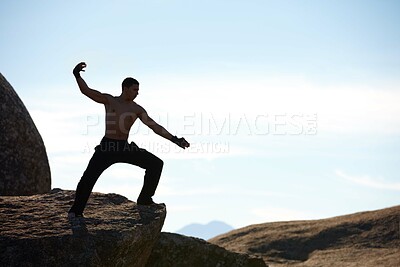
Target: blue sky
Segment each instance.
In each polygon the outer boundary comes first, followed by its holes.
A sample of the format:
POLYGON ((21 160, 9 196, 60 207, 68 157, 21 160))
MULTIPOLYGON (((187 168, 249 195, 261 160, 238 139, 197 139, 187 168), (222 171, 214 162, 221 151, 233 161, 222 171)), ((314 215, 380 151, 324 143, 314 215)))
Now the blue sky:
MULTIPOLYGON (((149 114, 173 133, 184 137, 192 143, 192 150, 182 152, 138 123, 129 138, 165 160, 165 168, 154 200, 167 203, 169 213, 163 230, 174 231, 192 222, 205 223, 217 219, 237 227, 269 221, 320 218, 398 205, 400 200, 399 156, 400 114, 400 25, 398 1, 123 1, 7 1, 0 2, 0 70, 14 87, 29 110, 46 144, 52 173, 52 186, 74 190, 96 145, 104 133, 104 108, 80 94, 70 70, 79 62, 84 61, 89 65, 83 76, 92 88, 115 95, 119 95, 121 80, 130 75, 140 80, 141 90, 137 102, 146 108, 149 114)), ((134 201, 141 187, 144 170, 119 163, 103 173, 93 191, 119 193, 134 201)))

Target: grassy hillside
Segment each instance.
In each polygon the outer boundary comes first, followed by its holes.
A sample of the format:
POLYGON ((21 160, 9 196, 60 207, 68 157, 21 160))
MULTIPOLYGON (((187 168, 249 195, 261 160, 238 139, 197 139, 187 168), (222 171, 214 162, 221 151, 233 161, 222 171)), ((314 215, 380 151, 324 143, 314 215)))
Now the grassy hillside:
POLYGON ((300 221, 278 222, 253 225, 232 231, 208 241, 232 251, 260 256, 271 266, 372 266, 396 267, 400 266, 400 205, 390 208, 374 211, 365 212, 319 220, 300 221))

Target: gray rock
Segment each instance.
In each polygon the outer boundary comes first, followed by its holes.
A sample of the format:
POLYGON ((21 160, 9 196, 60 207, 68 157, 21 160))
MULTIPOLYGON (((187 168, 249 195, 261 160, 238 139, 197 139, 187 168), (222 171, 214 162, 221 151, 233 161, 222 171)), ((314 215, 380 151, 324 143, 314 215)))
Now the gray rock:
POLYGON ((93 193, 90 197, 85 212, 85 219, 68 221, 66 217, 68 210, 72 204, 74 196, 74 191, 66 191, 59 189, 54 189, 49 193, 30 196, 14 196, 0 197, 0 266, 122 266, 144 266, 147 261, 153 247, 158 238, 166 216, 165 204, 151 207, 138 206, 121 195, 93 193))
POLYGON ((192 266, 223 267, 242 267, 246 266, 251 267, 265 267, 267 266, 261 258, 251 257, 245 254, 234 253, 216 245, 207 242, 201 239, 170 233, 163 233, 162 233, 152 252, 146 267, 183 267, 192 266))
POLYGON ((51 182, 50 169, 44 143, 37 129, 26 108, 12 87, 0 72, 0 131, 1 135, 0 142, 0 195, 11 195, 9 196, 39 194, 49 192, 51 188, 51 182))

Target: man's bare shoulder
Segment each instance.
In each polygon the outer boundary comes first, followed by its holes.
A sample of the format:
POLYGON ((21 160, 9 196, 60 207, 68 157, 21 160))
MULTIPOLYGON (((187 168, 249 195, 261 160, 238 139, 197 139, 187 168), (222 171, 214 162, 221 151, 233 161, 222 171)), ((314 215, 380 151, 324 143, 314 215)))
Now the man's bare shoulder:
POLYGON ((146 112, 146 110, 140 105, 135 102, 132 102, 132 107, 134 111, 137 115, 139 115, 146 112))
POLYGON ((102 93, 103 96, 107 99, 107 103, 110 104, 110 102, 115 100, 116 97, 106 93, 102 93))

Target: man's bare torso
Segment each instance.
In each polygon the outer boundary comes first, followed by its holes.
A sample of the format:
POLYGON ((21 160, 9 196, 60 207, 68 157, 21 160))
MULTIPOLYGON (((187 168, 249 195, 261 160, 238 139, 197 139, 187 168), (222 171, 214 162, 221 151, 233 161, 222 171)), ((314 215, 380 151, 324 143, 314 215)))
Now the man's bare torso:
POLYGON ((112 139, 123 140, 128 140, 129 132, 132 126, 140 114, 143 112, 143 108, 134 102, 132 101, 127 102, 122 99, 118 97, 114 97, 110 95, 108 98, 108 104, 105 104, 106 114, 105 121, 106 125, 105 136, 112 139))

